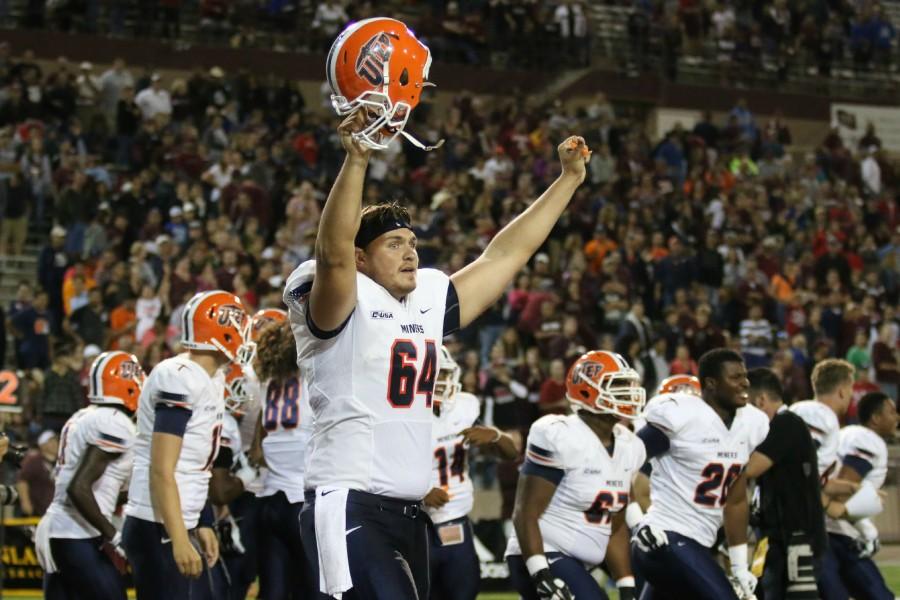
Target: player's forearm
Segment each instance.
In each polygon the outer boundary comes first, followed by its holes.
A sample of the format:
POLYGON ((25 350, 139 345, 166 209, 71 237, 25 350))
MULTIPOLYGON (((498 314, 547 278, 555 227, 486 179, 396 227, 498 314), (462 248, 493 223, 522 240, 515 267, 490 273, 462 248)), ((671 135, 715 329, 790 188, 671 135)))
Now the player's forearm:
POLYGON ((164 473, 151 468, 150 485, 151 497, 162 518, 165 529, 173 543, 187 542, 188 533, 182 515, 179 490, 173 473, 164 473))
POLYGON ((624 518, 622 518, 617 527, 615 527, 608 544, 606 556, 606 561, 614 581, 617 581, 621 579, 632 575, 632 570, 630 564, 630 546, 629 531, 624 522, 624 518))
POLYGON ((91 488, 83 485, 71 485, 66 492, 73 505, 89 524, 95 528, 108 540, 113 539, 116 533, 116 529, 112 523, 103 515, 97 503, 91 488))
POLYGON ((494 445, 496 454, 501 458, 507 460, 514 460, 519 454, 519 449, 513 437, 508 434, 501 432, 500 437, 494 445))
POLYGON ((367 163, 368 162, 348 155, 345 160, 326 201, 321 217, 316 242, 316 259, 323 262, 327 265, 347 262, 351 263, 354 259, 354 240, 360 224, 362 195, 367 163))
POLYGON ((214 469, 213 475, 210 481, 209 492, 209 498, 212 503, 218 506, 224 506, 234 500, 242 494, 244 490, 244 486, 242 481, 224 469, 214 469))
POLYGON ((724 509, 724 526, 727 542, 729 546, 735 546, 747 543, 747 529, 749 522, 749 504, 744 493, 744 497, 733 501, 729 499, 724 509))
POLYGON ((491 260, 500 259, 513 261, 509 279, 522 267, 544 242, 580 184, 580 180, 575 176, 563 173, 531 206, 506 226, 494 237, 485 250, 483 256, 491 260))
POLYGON ((538 516, 529 514, 519 510, 515 510, 513 517, 513 522, 517 537, 518 538, 523 559, 527 559, 531 556, 544 553, 542 537, 538 523, 538 516))

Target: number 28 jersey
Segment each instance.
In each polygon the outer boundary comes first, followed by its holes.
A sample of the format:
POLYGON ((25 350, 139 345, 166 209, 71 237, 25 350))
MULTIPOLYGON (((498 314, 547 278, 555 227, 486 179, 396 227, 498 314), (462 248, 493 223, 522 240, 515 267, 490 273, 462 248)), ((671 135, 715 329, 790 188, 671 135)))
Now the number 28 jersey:
POLYGON ((769 421, 765 413, 750 405, 738 409, 729 429, 716 412, 703 399, 687 394, 676 393, 662 395, 647 404, 645 415, 646 423, 662 431, 669 439, 669 449, 655 458, 651 480, 651 506, 643 522, 665 530, 670 530, 690 538, 707 547, 712 547, 723 518, 723 509, 729 488, 739 476, 751 453, 763 440, 768 433, 769 421))
POLYGON ((330 487, 353 489, 404 499, 421 499, 429 491, 432 453, 432 393, 437 371, 438 348, 445 333, 445 312, 457 304, 449 277, 434 269, 420 269, 417 273, 417 288, 399 302, 387 290, 362 273, 357 273, 357 301, 349 318, 337 331, 324 332, 317 329, 307 311, 307 300, 315 271, 315 261, 308 261, 300 265, 288 279, 284 296, 298 351, 298 363, 307 382, 314 426, 306 461, 306 488, 330 487))

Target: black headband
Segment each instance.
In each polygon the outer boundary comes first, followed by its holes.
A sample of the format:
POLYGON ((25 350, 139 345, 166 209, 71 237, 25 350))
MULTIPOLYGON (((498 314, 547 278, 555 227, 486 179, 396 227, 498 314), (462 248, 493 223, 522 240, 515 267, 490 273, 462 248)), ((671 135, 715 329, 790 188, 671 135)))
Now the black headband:
POLYGON ((411 225, 404 219, 396 217, 388 213, 384 213, 383 216, 369 219, 362 222, 354 242, 357 248, 364 249, 374 240, 385 233, 398 229, 406 228, 412 230, 411 225))

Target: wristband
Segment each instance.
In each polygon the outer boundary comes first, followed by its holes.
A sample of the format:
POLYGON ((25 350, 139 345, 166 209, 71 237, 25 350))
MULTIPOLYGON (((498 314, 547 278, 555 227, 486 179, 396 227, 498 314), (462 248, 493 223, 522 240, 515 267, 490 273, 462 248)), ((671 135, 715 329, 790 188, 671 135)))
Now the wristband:
POLYGON ((859 490, 845 502, 847 516, 853 520, 873 516, 879 514, 883 509, 883 505, 880 497, 876 489, 869 482, 863 481, 859 490))
POLYGON ((626 506, 625 517, 625 522, 629 529, 634 530, 644 518, 644 513, 638 502, 633 501, 626 506))
POLYGON ((748 566, 748 547, 746 543, 728 547, 728 554, 731 565, 731 572, 747 570, 748 566))
POLYGON ((626 576, 616 580, 615 584, 617 589, 624 588, 635 588, 635 578, 632 576, 626 576))
POLYGON ((530 557, 525 561, 527 570, 531 576, 533 576, 540 571, 545 569, 549 569, 549 564, 544 554, 537 554, 530 557))
POLYGON ((489 443, 493 444, 497 443, 502 437, 502 432, 497 428, 493 428, 495 432, 495 438, 489 443))

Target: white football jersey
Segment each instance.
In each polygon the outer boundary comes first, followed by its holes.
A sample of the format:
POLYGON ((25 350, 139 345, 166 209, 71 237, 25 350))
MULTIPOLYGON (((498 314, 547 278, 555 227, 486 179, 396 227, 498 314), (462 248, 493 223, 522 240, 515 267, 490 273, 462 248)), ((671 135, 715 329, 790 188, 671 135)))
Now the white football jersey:
POLYGON ((161 523, 163 518, 153 509, 149 478, 152 438, 157 405, 173 406, 190 410, 191 414, 183 438, 181 452, 174 472, 186 529, 195 528, 208 496, 208 485, 212 466, 218 452, 224 417, 224 373, 222 369, 211 378, 204 369, 188 358, 186 353, 162 361, 151 372, 142 390, 137 416, 137 438, 134 451, 134 465, 126 514, 140 519, 161 523))
MULTIPOLYGON (((838 457, 842 461, 850 455, 864 460, 872 465, 872 469, 863 477, 863 481, 869 482, 877 491, 883 486, 886 478, 888 466, 888 451, 886 443, 877 433, 866 427, 859 425, 849 425, 840 430, 839 435, 838 457)), ((861 535, 853 525, 844 520, 835 520, 827 518, 827 531, 856 538, 861 535)))
POLYGON ((263 452, 268 470, 260 496, 271 496, 282 490, 292 504, 304 501, 304 479, 307 448, 313 429, 313 417, 309 405, 309 392, 304 380, 299 373, 284 380, 268 380, 264 388, 265 394, 263 408, 262 424, 265 435, 262 441, 263 452))
POLYGON ((340 331, 325 339, 315 336, 308 319, 306 298, 311 290, 315 267, 314 261, 307 261, 299 266, 288 279, 284 299, 298 349, 298 363, 309 388, 309 401, 314 418, 314 428, 307 456, 305 486, 309 489, 325 486, 352 489, 403 499, 421 499, 429 491, 432 453, 432 393, 437 371, 439 349, 444 333, 445 312, 450 282, 448 276, 434 269, 419 269, 417 276, 417 288, 399 302, 384 288, 362 273, 357 273, 357 300, 354 310, 340 331))
POLYGON ((670 448, 656 457, 650 482, 651 505, 643 522, 665 530, 673 531, 690 538, 707 547, 713 546, 723 519, 723 510, 728 490, 740 474, 752 451, 761 443, 768 433, 769 421, 765 413, 750 405, 739 408, 729 429, 716 412, 703 399, 689 394, 674 393, 664 395, 648 406, 645 416, 647 423, 657 428, 668 436, 670 448))
POLYGON ((825 482, 836 474, 837 464, 840 425, 837 416, 831 408, 824 404, 815 400, 807 400, 794 403, 788 408, 802 418, 807 425, 814 441, 818 446, 817 453, 819 474, 822 481, 825 482))
POLYGON ((44 517, 49 520, 49 534, 51 538, 86 539, 99 536, 100 532, 89 523, 74 506, 68 496, 68 487, 90 445, 104 451, 119 456, 108 464, 104 472, 93 485, 94 496, 101 513, 109 520, 115 511, 120 491, 126 488, 132 467, 132 448, 136 434, 136 428, 130 417, 120 409, 111 406, 92 405, 76 412, 66 423, 61 431, 57 462, 55 470, 55 490, 53 500, 44 517))
MULTIPOLYGON (((564 474, 547 508, 538 521, 545 552, 559 552, 577 559, 591 567, 604 561, 611 530, 612 517, 628 505, 632 478, 646 460, 645 448, 639 438, 624 426, 616 425, 613 430, 615 440, 612 457, 594 432, 577 414, 569 415, 546 415, 532 425, 527 440, 526 460, 540 466, 563 470, 564 474)), ((515 532, 509 540, 506 551, 506 556, 522 554, 515 532)))
POLYGON ((458 392, 454 397, 452 409, 435 418, 433 428, 434 446, 431 488, 442 487, 448 492, 450 499, 441 509, 427 508, 433 523, 438 524, 466 516, 471 510, 474 502, 473 487, 468 470, 468 449, 463 442, 463 437, 458 433, 474 424, 480 413, 480 403, 477 397, 467 392, 458 392))

